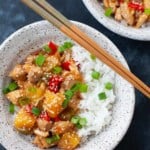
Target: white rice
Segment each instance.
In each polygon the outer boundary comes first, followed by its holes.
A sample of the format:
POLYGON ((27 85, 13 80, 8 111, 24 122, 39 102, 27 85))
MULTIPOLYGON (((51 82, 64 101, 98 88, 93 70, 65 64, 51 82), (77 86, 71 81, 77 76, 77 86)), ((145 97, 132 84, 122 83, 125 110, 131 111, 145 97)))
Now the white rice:
POLYGON ((78 62, 80 65, 81 71, 83 75, 85 81, 88 86, 88 92, 83 94, 82 95, 83 99, 81 101, 79 106, 81 110, 80 116, 86 118, 87 122, 86 126, 79 130, 78 131, 79 136, 80 136, 84 139, 86 139, 89 135, 94 134, 99 134, 105 126, 109 125, 111 121, 112 117, 112 106, 115 101, 115 98, 114 91, 105 89, 105 83, 110 82, 114 84, 115 73, 107 66, 97 59, 94 62, 91 58, 89 53, 79 46, 74 46, 72 49, 73 56, 74 60, 78 62), (95 70, 101 73, 102 77, 97 80, 92 79, 91 74, 93 70, 95 70), (107 100, 99 100, 98 95, 98 94, 102 92, 105 92, 107 96, 107 100))

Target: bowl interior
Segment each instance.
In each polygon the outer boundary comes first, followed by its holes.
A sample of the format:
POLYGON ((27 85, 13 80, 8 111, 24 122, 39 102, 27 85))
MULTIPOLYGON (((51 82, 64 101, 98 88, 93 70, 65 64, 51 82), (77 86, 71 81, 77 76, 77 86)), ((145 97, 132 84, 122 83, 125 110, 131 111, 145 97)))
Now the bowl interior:
POLYGON ((96 19, 104 26, 108 29, 122 36, 133 39, 145 41, 149 41, 150 39, 150 27, 149 25, 138 29, 132 28, 134 27, 126 26, 126 25, 119 22, 110 17, 106 17, 104 14, 104 10, 103 6, 102 6, 100 1, 96 0, 82 0, 85 5, 90 12, 95 18, 96 19))
MULTIPOLYGON (((11 68, 16 64, 20 62, 30 53, 41 47, 45 43, 49 42, 51 39, 57 43, 61 43, 68 39, 68 38, 53 26, 46 21, 41 21, 36 23, 29 25, 21 29, 10 36, 0 47, 0 64, 1 62, 0 70, 0 74, 1 78, 0 83, 0 88, 1 92, 5 84, 9 82, 7 75, 11 68)), ((126 81, 116 74, 115 81, 115 86, 116 102, 113 108, 113 119, 110 125, 104 129, 104 131, 98 135, 89 139, 90 140, 77 149, 87 150, 87 148, 97 150, 99 149, 104 150, 109 150, 114 148, 119 142, 122 138, 126 132, 128 128, 131 121, 134 109, 135 98, 134 91, 133 87, 126 81)), ((4 97, 2 93, 0 95, 0 111, 1 115, 0 124, 1 135, 0 136, 0 142, 8 149, 17 149, 19 150, 24 149, 28 150, 33 149, 38 149, 31 144, 30 137, 25 135, 20 134, 15 131, 12 126, 13 120, 13 116, 8 113, 8 102, 4 97)), ((126 67, 128 68, 127 64, 124 58, 114 44, 102 34, 90 27, 86 25, 77 22, 73 22, 98 43, 126 67)))

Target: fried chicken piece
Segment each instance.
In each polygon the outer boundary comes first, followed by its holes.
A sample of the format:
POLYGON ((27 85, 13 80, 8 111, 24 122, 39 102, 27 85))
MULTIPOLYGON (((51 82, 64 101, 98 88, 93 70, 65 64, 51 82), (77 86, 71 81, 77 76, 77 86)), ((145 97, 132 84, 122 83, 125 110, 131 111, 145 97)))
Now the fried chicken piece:
POLYGON ((27 76, 29 82, 34 83, 38 82, 42 76, 43 75, 43 71, 42 71, 41 67, 36 66, 32 66, 27 76))
POLYGON ((55 134, 62 134, 69 131, 73 129, 74 125, 70 122, 68 121, 57 121, 59 122, 55 122, 51 130, 52 133, 55 134))
POLYGON ((51 121, 47 121, 43 119, 39 119, 41 118, 37 119, 37 123, 38 127, 41 131, 50 131, 50 130, 52 126, 52 122, 51 121))
POLYGON ((24 69, 23 70, 23 66, 18 64, 18 65, 15 66, 13 70, 9 73, 9 77, 10 77, 15 80, 25 80, 26 78, 26 73, 24 69))
POLYGON ((144 12, 143 14, 141 14, 136 24, 136 28, 138 28, 142 26, 147 20, 148 18, 148 14, 147 16, 144 12))
POLYGON ((126 2, 122 3, 121 2, 120 7, 122 17, 126 20, 127 24, 132 25, 134 24, 134 15, 135 11, 134 10, 129 8, 128 5, 128 3, 126 2))
POLYGON ((117 8, 115 14, 115 18, 117 21, 121 21, 122 20, 121 9, 119 8, 117 8))
POLYGON ((10 92, 7 94, 6 95, 7 99, 13 103, 14 105, 18 105, 18 100, 22 97, 24 96, 24 91, 20 89, 18 90, 17 90, 10 92))

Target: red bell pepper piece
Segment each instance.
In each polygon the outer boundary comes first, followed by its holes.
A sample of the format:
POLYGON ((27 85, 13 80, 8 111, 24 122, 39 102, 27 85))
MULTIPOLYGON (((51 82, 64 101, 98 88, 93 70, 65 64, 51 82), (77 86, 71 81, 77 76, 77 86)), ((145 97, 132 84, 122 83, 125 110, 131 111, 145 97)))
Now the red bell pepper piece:
POLYGON ((41 113, 40 118, 46 120, 46 121, 50 121, 51 120, 47 112, 45 111, 41 113))
POLYGON ((50 41, 48 45, 49 45, 49 47, 51 50, 50 54, 49 52, 50 55, 54 55, 56 52, 58 48, 58 46, 54 43, 50 41))
POLYGON ((57 122, 62 120, 58 117, 60 116, 58 116, 54 118, 54 122, 57 122))
POLYGON ((144 10, 144 6, 142 4, 133 2, 129 2, 128 4, 128 8, 129 7, 136 10, 141 11, 143 12, 144 10))
POLYGON ((55 75, 57 76, 52 76, 49 80, 48 87, 49 85, 48 89, 49 87, 49 90, 55 93, 57 93, 59 90, 60 84, 62 83, 63 79, 62 77, 55 75))
POLYGON ((63 61, 62 65, 61 65, 64 70, 70 71, 70 62, 68 61, 64 62, 63 61))

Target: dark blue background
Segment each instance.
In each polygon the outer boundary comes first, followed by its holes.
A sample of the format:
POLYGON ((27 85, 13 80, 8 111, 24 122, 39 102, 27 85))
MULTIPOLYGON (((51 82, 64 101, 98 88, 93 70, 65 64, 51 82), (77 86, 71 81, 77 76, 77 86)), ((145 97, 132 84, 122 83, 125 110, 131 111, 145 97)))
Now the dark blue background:
MULTIPOLYGON (((137 41, 121 37, 109 31, 104 27, 97 22, 91 15, 84 6, 81 0, 48 0, 54 6, 69 19, 79 21, 89 25, 95 28, 107 36, 111 40, 115 43, 125 57, 133 73, 136 75, 147 84, 150 85, 150 42, 137 41)), ((126 135, 117 147, 116 150, 150 150, 150 100, 137 91, 136 92, 136 103, 134 117, 131 125, 126 135)), ((22 4, 19 0, 0 0, 0 44, 12 33, 18 29, 23 26, 42 19, 42 18, 37 15, 28 8, 22 4)), ((4 148, 0 148, 1 150, 4 148)), ((9 138, 8 141, 9 143, 9 138)))

